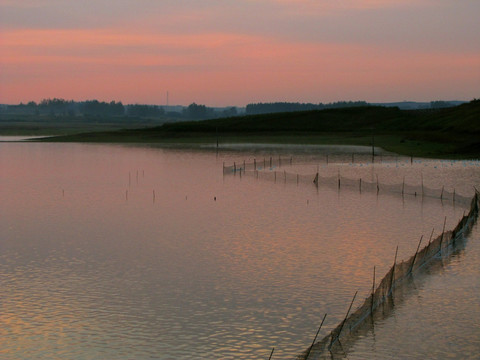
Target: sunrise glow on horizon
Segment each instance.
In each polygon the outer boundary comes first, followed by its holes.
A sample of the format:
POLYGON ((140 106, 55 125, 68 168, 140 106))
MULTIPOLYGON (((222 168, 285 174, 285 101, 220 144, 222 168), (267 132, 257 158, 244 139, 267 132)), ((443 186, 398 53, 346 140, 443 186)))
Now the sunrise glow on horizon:
POLYGON ((86 0, 81 2, 69 0, 0 0, 0 103, 13 104, 55 97, 80 101, 90 99, 164 105, 168 90, 170 104, 188 105, 193 102, 216 106, 243 106, 249 103, 282 101, 322 103, 346 100, 364 100, 370 102, 452 100, 469 100, 480 97, 480 2, 476 0, 347 0, 336 2, 317 0, 166 0, 162 1, 144 0, 86 0))

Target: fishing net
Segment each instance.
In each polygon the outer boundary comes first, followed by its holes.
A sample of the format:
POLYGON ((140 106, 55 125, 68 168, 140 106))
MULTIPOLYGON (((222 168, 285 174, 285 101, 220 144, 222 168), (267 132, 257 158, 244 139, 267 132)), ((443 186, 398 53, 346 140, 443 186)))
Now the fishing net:
MULTIPOLYGON (((340 168, 338 168, 338 173, 333 175, 323 169, 314 173, 299 173, 293 172, 293 158, 270 157, 259 160, 239 162, 229 166, 223 166, 223 173, 243 177, 252 177, 261 180, 271 181, 277 183, 308 184, 312 184, 318 187, 326 187, 334 189, 345 189, 349 188, 361 192, 371 192, 379 194, 394 194, 406 196, 433 198, 439 199, 446 202, 457 203, 468 205, 472 197, 457 193, 454 189, 436 188, 424 185, 422 180, 420 184, 412 184, 406 183, 404 178, 402 182, 388 181, 379 180, 378 174, 372 182, 372 174, 369 175, 370 179, 359 177, 346 176, 340 173, 340 168)), ((391 158, 389 163, 394 164, 399 161, 391 158)), ((382 164, 386 164, 384 159, 382 164)), ((360 160, 357 156, 356 161, 360 160)), ((369 162, 364 164, 368 166, 369 162)))
POLYGON ((377 312, 384 312, 392 308, 397 294, 405 290, 408 284, 407 280, 415 275, 422 268, 432 262, 432 260, 441 258, 443 253, 447 253, 470 232, 478 217, 479 205, 479 194, 477 191, 472 199, 468 214, 464 215, 452 231, 444 231, 434 239, 430 239, 426 245, 420 250, 421 239, 416 253, 406 260, 396 263, 396 256, 392 266, 378 284, 373 284, 371 293, 353 313, 348 312, 344 320, 325 337, 308 350, 308 358, 305 352, 296 359, 306 359, 331 358, 331 354, 336 351, 336 347, 340 347, 344 345, 361 330, 364 325, 369 326, 377 312))

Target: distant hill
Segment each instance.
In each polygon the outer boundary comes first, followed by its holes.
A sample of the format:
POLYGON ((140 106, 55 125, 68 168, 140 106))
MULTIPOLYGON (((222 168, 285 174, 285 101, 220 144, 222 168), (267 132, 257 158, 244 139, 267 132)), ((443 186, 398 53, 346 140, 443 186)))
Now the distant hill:
POLYGON ((446 107, 454 107, 467 102, 465 101, 441 101, 421 102, 405 101, 400 102, 380 103, 372 103, 372 105, 380 106, 393 107, 397 107, 403 110, 411 110, 426 109, 446 107))
POLYGON ((266 142, 312 144, 342 144, 371 145, 374 137, 375 145, 394 152, 419 156, 442 157, 480 157, 480 99, 454 107, 418 110, 402 110, 397 107, 370 106, 241 116, 208 120, 169 123, 152 128, 111 132, 83 134, 75 136, 54 138, 50 141, 141 142, 208 142, 212 143, 220 138, 224 142, 266 142))

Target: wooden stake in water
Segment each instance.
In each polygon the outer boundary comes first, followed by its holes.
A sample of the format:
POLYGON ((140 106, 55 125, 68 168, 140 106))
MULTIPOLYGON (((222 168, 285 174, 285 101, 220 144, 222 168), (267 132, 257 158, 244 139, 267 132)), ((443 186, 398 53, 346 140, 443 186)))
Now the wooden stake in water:
POLYGON ((336 337, 337 338, 332 338, 329 346, 328 349, 329 351, 331 348, 331 347, 335 341, 339 338, 343 329, 345 323, 348 318, 350 311, 352 307, 358 291, 357 290, 352 300, 346 315, 344 319, 341 324, 340 328, 336 337))
POLYGON ((269 359, 270 360, 272 359, 272 354, 273 356, 274 350, 276 348, 272 348, 272 350, 270 354, 269 359))
POLYGON ((445 215, 444 221, 443 228, 441 236, 440 244, 439 245, 439 250, 441 256, 442 253, 442 245, 445 231, 446 221, 446 217, 445 215))
POLYGON ((387 293, 392 294, 393 294, 393 287, 395 276, 395 270, 396 262, 398 251, 398 246, 397 244, 395 255, 394 262, 392 268, 392 273, 390 283, 389 292, 387 293))
POLYGON ((431 241, 434 233, 434 228, 432 228, 432 230, 429 240, 429 245, 431 241))
POLYGON ((421 243, 423 238, 423 235, 422 235, 418 244, 417 249, 415 253, 414 257, 412 261, 412 263, 407 274, 411 274, 413 270, 413 268, 418 252, 420 248, 421 243))
POLYGON ((375 272, 376 268, 374 265, 373 274, 373 281, 371 297, 371 316, 373 317, 374 306, 374 302, 375 286, 375 272))
POLYGON ((308 349, 308 350, 304 359, 307 360, 310 354, 311 350, 315 344, 316 340, 326 318, 327 315, 326 312, 319 327, 317 331, 313 341, 311 345, 308 349))

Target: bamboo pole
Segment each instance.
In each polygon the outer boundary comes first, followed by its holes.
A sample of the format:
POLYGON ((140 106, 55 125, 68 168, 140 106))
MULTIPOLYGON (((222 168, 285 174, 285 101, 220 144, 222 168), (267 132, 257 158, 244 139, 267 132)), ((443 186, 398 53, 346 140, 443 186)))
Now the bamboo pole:
POLYGON ((413 258, 412 263, 408 272, 407 271, 407 275, 412 273, 414 265, 418 252, 420 248, 421 243, 423 238, 423 235, 422 235, 418 244, 417 249, 413 258))
POLYGON ((443 228, 441 236, 440 244, 439 245, 439 250, 441 256, 442 253, 442 245, 445 231, 446 221, 446 217, 445 215, 444 221, 443 228))
POLYGON ((333 344, 340 336, 343 329, 345 323, 348 318, 350 311, 352 307, 358 291, 356 291, 348 309, 347 313, 344 319, 341 324, 340 328, 336 337, 337 338, 332 338, 330 344, 328 348, 328 350, 330 350, 333 344))
POLYGON ((308 349, 307 353, 304 359, 305 360, 307 360, 310 354, 311 350, 315 344, 315 342, 322 327, 324 322, 327 315, 327 313, 326 312, 319 327, 317 331, 313 341, 311 345, 308 349))
POLYGON ((371 297, 371 315, 373 318, 374 307, 374 303, 375 285, 375 272, 376 268, 374 265, 373 274, 373 281, 371 297))
POLYGON ((395 269, 397 257, 398 251, 398 246, 397 244, 395 255, 394 262, 392 268, 392 273, 390 283, 389 294, 392 293, 393 295, 393 287, 395 276, 395 269))

